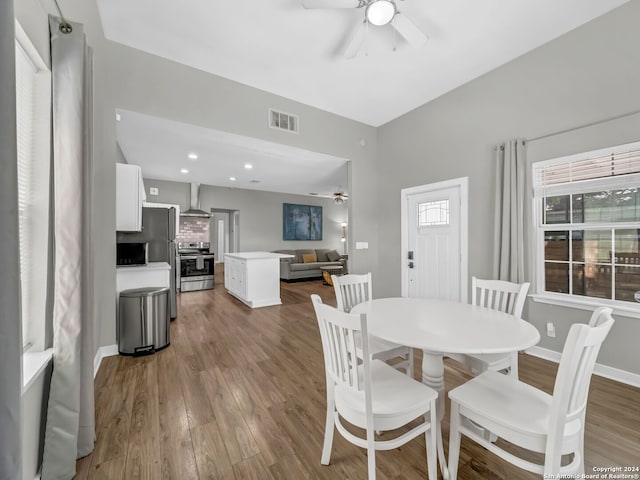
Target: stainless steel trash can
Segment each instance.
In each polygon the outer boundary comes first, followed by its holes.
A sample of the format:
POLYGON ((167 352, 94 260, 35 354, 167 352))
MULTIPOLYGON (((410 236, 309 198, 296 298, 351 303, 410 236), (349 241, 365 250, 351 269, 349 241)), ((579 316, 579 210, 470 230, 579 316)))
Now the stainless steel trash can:
POLYGON ((150 354, 165 347, 170 344, 170 323, 169 288, 145 288, 125 290, 119 293, 119 309, 117 335, 119 354, 136 356, 150 354))

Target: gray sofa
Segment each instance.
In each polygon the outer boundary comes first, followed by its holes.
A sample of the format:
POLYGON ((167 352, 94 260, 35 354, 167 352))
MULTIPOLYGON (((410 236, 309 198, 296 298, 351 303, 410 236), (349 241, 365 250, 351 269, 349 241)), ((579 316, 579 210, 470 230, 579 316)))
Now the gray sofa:
POLYGON ((322 278, 322 273, 319 267, 330 266, 343 266, 343 273, 347 273, 347 260, 335 250, 331 249, 297 249, 295 250, 276 250, 275 253, 294 255, 294 258, 284 258, 280 260, 280 278, 285 281, 303 279, 322 278), (304 262, 302 256, 306 254, 316 254, 317 262, 304 262), (336 258, 338 260, 330 260, 336 258))

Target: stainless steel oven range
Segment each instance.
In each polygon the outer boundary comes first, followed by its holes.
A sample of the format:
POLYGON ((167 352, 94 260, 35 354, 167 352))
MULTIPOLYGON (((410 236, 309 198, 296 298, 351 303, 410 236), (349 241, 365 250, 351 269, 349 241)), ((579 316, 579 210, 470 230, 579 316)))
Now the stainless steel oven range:
POLYGON ((196 243, 178 243, 178 251, 180 258, 180 291, 184 292, 209 289, 214 289, 214 254, 209 252, 210 242, 198 242, 196 243))

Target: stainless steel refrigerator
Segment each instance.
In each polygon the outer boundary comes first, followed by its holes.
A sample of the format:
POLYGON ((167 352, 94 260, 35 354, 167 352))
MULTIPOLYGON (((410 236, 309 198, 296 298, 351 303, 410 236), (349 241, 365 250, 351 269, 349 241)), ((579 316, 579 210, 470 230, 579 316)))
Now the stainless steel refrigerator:
POLYGON ((175 208, 142 207, 142 232, 117 232, 117 242, 124 243, 147 243, 148 262, 167 262, 171 265, 170 280, 170 319, 177 318, 176 284, 177 266, 176 231, 176 213, 175 208))

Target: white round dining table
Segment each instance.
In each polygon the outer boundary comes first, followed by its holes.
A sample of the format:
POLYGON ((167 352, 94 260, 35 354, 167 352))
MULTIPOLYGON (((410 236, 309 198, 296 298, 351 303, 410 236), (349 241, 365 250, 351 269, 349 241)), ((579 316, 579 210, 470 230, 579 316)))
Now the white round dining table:
MULTIPOLYGON (((443 355, 447 353, 470 354, 504 353, 523 350, 537 344, 540 339, 539 331, 528 322, 496 310, 450 300, 427 298, 394 297, 374 299, 355 306, 350 313, 367 314, 367 325, 369 334, 399 344, 421 349, 423 353, 422 370, 422 382, 438 391, 437 413, 440 422, 444 415, 445 396, 444 391, 444 370, 443 355)), ((440 428, 438 424, 438 454, 444 478, 448 478, 440 428)))

